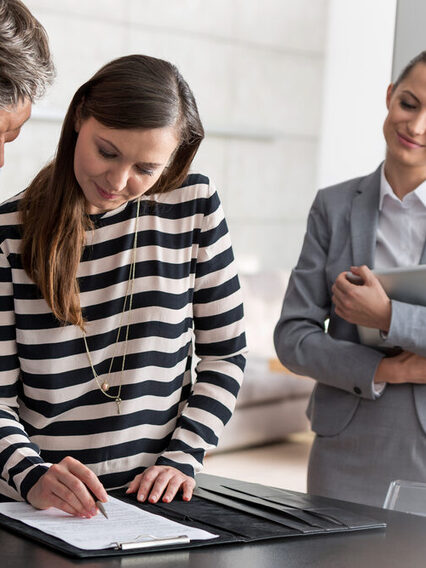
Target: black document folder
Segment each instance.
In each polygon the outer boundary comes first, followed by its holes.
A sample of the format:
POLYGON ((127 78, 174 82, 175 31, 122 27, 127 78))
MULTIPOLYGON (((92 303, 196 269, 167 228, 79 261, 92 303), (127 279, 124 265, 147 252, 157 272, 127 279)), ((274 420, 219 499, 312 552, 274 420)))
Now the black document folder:
POLYGON ((182 542, 172 539, 167 542, 154 540, 141 543, 117 543, 117 548, 98 550, 82 550, 25 524, 0 514, 0 524, 4 527, 68 555, 80 558, 102 556, 107 556, 192 548, 202 546, 244 543, 262 540, 309 535, 318 535, 370 529, 383 529, 386 524, 351 511, 350 503, 340 502, 338 506, 333 502, 303 494, 241 481, 206 475, 200 475, 197 480, 197 487, 191 501, 187 502, 177 499, 170 503, 137 503, 134 495, 126 495, 124 489, 110 492, 112 496, 185 525, 200 528, 215 534, 219 537, 209 540, 182 542))

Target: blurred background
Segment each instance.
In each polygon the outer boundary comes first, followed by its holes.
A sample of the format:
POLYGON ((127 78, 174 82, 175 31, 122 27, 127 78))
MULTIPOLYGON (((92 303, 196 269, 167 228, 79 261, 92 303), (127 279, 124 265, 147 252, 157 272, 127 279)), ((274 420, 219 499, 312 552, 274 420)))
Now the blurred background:
MULTIPOLYGON (((34 107, 33 116, 16 142, 6 147, 6 163, 1 180, 1 200, 22 190, 37 171, 54 153, 64 113, 75 90, 106 62, 124 54, 143 53, 167 59, 176 64, 194 91, 207 134, 194 166, 214 179, 221 195, 230 227, 236 255, 241 271, 254 271, 279 267, 290 268, 297 260, 309 206, 318 187, 372 171, 383 157, 381 126, 385 113, 385 90, 391 78, 397 9, 397 0, 25 0, 28 6, 45 27, 49 35, 57 71, 56 81, 46 97, 34 107)), ((412 19, 400 25, 421 25, 421 20, 412 15, 425 8, 423 0, 399 0, 400 19, 412 19)), ((408 46, 408 57, 419 50, 420 34, 416 44, 408 46)), ((403 63, 407 60, 405 51, 400 49, 403 63)), ((406 40, 413 41, 413 33, 406 40)))
POLYGON ((175 62, 195 94, 207 134, 193 167, 214 179, 222 199, 231 234, 243 288, 250 351, 245 381, 237 408, 220 446, 228 453, 207 456, 206 471, 302 490, 311 435, 298 433, 309 428, 304 413, 313 381, 297 379, 276 363, 271 334, 278 317, 289 270, 296 263, 303 238, 308 210, 318 188, 372 172, 384 157, 382 125, 386 113, 385 94, 389 82, 412 57, 425 48, 426 1, 415 0, 23 0, 48 31, 58 77, 45 98, 34 106, 32 118, 14 143, 6 145, 6 163, 0 179, 0 201, 23 190, 39 169, 53 157, 65 111, 76 89, 105 63, 124 54, 143 53, 175 62))

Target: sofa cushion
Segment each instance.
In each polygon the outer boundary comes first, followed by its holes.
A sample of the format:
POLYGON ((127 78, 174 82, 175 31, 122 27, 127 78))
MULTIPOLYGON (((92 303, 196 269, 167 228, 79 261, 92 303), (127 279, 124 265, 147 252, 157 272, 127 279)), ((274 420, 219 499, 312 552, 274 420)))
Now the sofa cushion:
POLYGON ((275 361, 249 354, 243 384, 237 402, 237 407, 245 407, 267 403, 286 399, 307 398, 312 390, 313 386, 313 382, 311 378, 297 376, 284 368, 280 369, 275 363, 275 361))
POLYGON ((280 270, 239 275, 244 304, 245 322, 249 353, 249 357, 263 357, 268 360, 276 357, 273 341, 273 332, 280 315, 285 291, 289 276, 288 272, 280 270))

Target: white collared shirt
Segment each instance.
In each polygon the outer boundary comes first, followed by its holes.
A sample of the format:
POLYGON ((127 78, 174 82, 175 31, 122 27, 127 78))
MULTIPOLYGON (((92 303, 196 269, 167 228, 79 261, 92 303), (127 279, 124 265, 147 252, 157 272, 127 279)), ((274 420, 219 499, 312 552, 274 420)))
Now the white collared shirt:
POLYGON ((426 237, 426 180, 420 184, 417 188, 409 193, 401 200, 397 197, 386 178, 384 172, 384 166, 382 166, 380 191, 379 214, 376 238, 375 261, 374 265, 376 270, 394 267, 415 265, 419 264, 426 237))
MULTIPOLYGON (((419 264, 426 238, 426 180, 420 184, 417 188, 409 193, 401 200, 397 197, 385 176, 383 164, 381 171, 379 214, 376 237, 375 261, 374 266, 376 270, 402 266, 410 266, 419 264)), ((379 396, 383 393, 386 383, 374 383, 374 391, 379 396)))

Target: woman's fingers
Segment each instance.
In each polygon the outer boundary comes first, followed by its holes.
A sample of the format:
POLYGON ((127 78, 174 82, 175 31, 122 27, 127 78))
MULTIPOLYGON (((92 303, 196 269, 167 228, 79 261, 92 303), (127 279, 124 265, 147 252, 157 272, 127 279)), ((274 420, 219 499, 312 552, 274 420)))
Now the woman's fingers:
POLYGON ((69 502, 63 499, 59 496, 54 493, 53 492, 50 498, 51 506, 70 514, 74 516, 84 516, 80 511, 69 504, 69 502))
POLYGON ((171 502, 180 488, 182 491, 182 499, 185 501, 189 501, 192 497, 193 492, 195 485, 195 480, 187 476, 184 476, 185 479, 176 476, 170 480, 165 493, 164 492, 163 501, 166 502, 171 502))
POLYGON ((132 493, 137 492, 137 500, 142 501, 149 500, 149 502, 154 503, 161 499, 165 502, 171 502, 179 490, 183 490, 183 500, 190 500, 195 486, 195 481, 190 477, 175 468, 168 466, 151 466, 142 473, 136 476, 129 486, 127 493, 132 493))
MULTIPOLYGON (((84 489, 89 496, 89 498, 93 500, 86 488, 89 488, 100 501, 105 502, 109 499, 105 489, 95 474, 85 465, 71 457, 65 458, 68 471, 72 474, 81 482, 84 489)), ((78 488, 81 488, 80 484, 78 488)))
POLYGON ((361 267, 352 267, 352 269, 357 271, 357 275, 361 276, 364 282, 361 286, 352 284, 346 277, 347 272, 340 273, 332 287, 332 301, 334 305, 336 314, 350 323, 380 329, 386 332, 389 330, 391 319, 391 302, 377 278, 365 265, 361 267))
POLYGON ((143 474, 138 474, 129 485, 127 490, 126 492, 127 494, 136 492, 138 490, 140 483, 141 475, 143 474))
POLYGON ((107 494, 95 474, 80 462, 70 457, 66 457, 60 463, 52 465, 31 489, 27 497, 28 501, 37 509, 46 509, 50 507, 56 507, 70 514, 87 517, 91 517, 97 514, 98 510, 89 489, 102 501, 107 501, 107 494))

